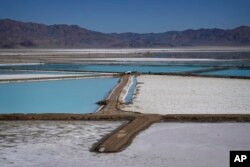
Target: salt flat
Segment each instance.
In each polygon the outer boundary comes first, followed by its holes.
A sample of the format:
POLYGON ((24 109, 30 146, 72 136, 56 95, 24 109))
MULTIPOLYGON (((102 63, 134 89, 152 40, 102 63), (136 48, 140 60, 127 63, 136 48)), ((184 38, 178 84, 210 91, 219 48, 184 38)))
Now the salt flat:
POLYGON ((140 166, 175 167, 225 167, 229 167, 229 150, 250 150, 249 132, 250 128, 250 123, 159 123, 153 125, 138 136, 127 150, 126 150, 121 154, 135 154, 134 159, 136 159, 136 166, 140 166))
POLYGON ((7 63, 9 64, 0 63, 0 67, 5 66, 12 66, 25 65, 41 65, 45 63, 7 63))
POLYGON ((5 55, 34 55, 56 55, 75 54, 88 54, 92 53, 113 54, 119 54, 140 53, 166 53, 171 52, 169 53, 179 52, 177 53, 184 52, 226 52, 224 51, 236 52, 240 51, 242 52, 249 51, 250 49, 249 47, 239 47, 221 47, 211 46, 213 47, 205 46, 198 46, 196 47, 187 47, 167 48, 136 48, 116 49, 0 49, 0 56, 5 55))
POLYGON ((250 123, 161 123, 155 124, 136 137, 132 144, 125 150, 121 152, 112 154, 104 154, 89 152, 91 145, 99 140, 102 136, 108 134, 124 122, 88 121, 0 121, 0 161, 1 167, 50 167, 54 166, 65 167, 71 166, 78 167, 86 166, 87 167, 101 167, 105 166, 114 167, 142 166, 149 167, 155 166, 160 167, 210 167, 212 166, 229 167, 229 150, 250 150, 250 135, 249 131, 250 127, 250 123))
POLYGON ((0 121, 0 161, 1 167, 56 167, 54 166, 65 167, 73 166, 77 167, 88 166, 95 166, 97 160, 101 167, 107 159, 100 159, 98 154, 89 152, 89 150, 94 143, 98 141, 101 137, 109 133, 122 124, 123 122, 90 121, 89 121, 0 121))
POLYGON ((59 74, 2 74, 4 75, 0 75, 0 80, 3 79, 1 80, 16 79, 35 79, 40 78, 38 79, 49 78, 61 77, 74 76, 81 76, 76 74, 75 75, 59 74))
POLYGON ((250 84, 250 80, 236 79, 213 78, 193 77, 172 76, 150 75, 142 75, 137 78, 138 82, 137 89, 138 91, 133 100, 133 104, 123 106, 122 110, 131 111, 144 113, 167 114, 250 114, 250 90, 249 92, 250 84))

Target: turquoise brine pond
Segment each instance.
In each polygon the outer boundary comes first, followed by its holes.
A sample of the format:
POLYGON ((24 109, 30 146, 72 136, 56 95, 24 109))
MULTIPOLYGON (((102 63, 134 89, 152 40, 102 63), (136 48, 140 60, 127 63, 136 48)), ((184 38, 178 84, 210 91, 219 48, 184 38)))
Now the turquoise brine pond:
POLYGON ((185 72, 199 70, 207 68, 208 67, 185 65, 178 65, 180 66, 174 65, 148 65, 128 64, 47 64, 43 65, 32 65, 26 66, 6 66, 2 68, 8 69, 37 70, 47 70, 54 71, 58 70, 67 71, 81 71, 102 72, 119 72, 134 71, 143 73, 154 72, 164 72, 168 73, 185 72))
POLYGON ((80 114, 95 112, 99 107, 96 102, 104 99, 112 89, 118 82, 119 78, 90 78, 92 79, 70 80, 47 81, 39 82, 3 83, 0 84, 0 114, 19 113, 82 113, 80 114))
POLYGON ((221 70, 208 72, 200 73, 201 74, 206 75, 210 75, 225 76, 237 76, 250 77, 250 68, 242 68, 238 69, 231 69, 221 70))

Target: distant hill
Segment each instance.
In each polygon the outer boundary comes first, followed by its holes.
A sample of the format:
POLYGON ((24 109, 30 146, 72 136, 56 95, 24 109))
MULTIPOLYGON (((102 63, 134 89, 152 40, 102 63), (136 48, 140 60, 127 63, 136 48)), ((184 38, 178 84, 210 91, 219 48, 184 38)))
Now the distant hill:
POLYGON ((160 47, 194 46, 250 46, 250 27, 246 26, 241 26, 230 30, 216 29, 203 29, 193 30, 191 29, 183 31, 172 31, 160 33, 147 33, 143 34, 133 33, 113 33, 109 34, 88 30, 75 25, 47 25, 27 22, 21 22, 8 19, 0 20, 0 48, 121 48, 160 47))

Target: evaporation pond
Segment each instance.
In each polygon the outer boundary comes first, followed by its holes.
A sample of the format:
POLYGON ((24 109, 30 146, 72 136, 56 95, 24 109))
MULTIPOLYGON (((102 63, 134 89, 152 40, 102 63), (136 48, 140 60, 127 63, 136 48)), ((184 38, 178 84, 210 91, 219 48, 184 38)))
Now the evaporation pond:
POLYGON ((19 66, 15 66, 3 67, 6 69, 16 69, 37 70, 51 70, 76 71, 88 71, 109 72, 118 72, 135 71, 143 73, 152 72, 167 72, 171 73, 178 72, 184 72, 198 70, 205 69, 206 67, 199 66, 173 65, 175 66, 167 65, 146 65, 126 64, 119 65, 117 64, 110 64, 106 65, 102 64, 47 64, 43 65, 39 65, 19 66))
POLYGON ((35 82, 26 82, 4 83, 0 83, 0 114, 15 113, 88 113, 95 112, 99 106, 95 103, 105 98, 109 92, 118 82, 118 78, 90 78, 92 79, 68 80, 49 81, 35 82))
POLYGON ((244 76, 242 77, 246 76, 244 77, 248 76, 249 78, 250 74, 250 68, 243 68, 239 69, 233 69, 221 70, 208 72, 202 73, 200 74, 211 75, 226 76, 244 76))

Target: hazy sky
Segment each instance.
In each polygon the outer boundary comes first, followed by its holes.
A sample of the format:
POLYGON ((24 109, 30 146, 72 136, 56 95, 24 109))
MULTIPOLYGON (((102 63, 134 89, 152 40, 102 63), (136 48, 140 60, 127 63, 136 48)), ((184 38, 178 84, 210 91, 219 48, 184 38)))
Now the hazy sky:
POLYGON ((204 28, 233 28, 242 25, 250 25, 250 0, 0 0, 0 19, 7 18, 23 21, 29 21, 48 24, 74 24, 93 30, 104 32, 162 32, 172 30, 178 30, 204 28))

